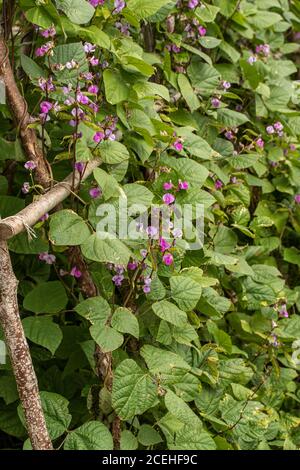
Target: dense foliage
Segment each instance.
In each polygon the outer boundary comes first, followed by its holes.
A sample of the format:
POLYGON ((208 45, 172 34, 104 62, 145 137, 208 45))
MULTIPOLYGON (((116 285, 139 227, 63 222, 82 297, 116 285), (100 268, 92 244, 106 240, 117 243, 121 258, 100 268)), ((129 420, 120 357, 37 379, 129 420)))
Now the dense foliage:
MULTIPOLYGON (((120 449, 296 449, 300 447, 299 380, 300 296, 300 169, 298 137, 300 133, 298 56, 300 36, 300 0, 215 0, 206 2, 162 0, 20 0, 15 2, 10 48, 18 85, 27 100, 32 122, 51 167, 54 182, 61 181, 75 168, 84 175, 86 162, 100 156, 102 164, 58 210, 43 217, 34 227, 35 237, 25 232, 8 241, 15 272, 19 280, 19 298, 22 321, 37 373, 46 420, 55 448, 74 449, 111 449, 120 436, 120 449), (96 236, 97 208, 108 201, 117 209, 122 197, 130 204, 141 203, 150 208, 152 203, 203 203, 205 208, 205 242, 203 248, 188 251, 176 232, 172 240, 150 238, 152 226, 139 228, 150 236, 148 240, 104 240, 96 236), (98 294, 89 298, 81 286, 82 268, 74 262, 69 247, 80 247, 98 294), (112 377, 99 379, 94 354, 96 343, 108 361, 112 358, 112 377), (120 434, 116 436, 116 415, 120 434)), ((43 191, 35 179, 35 166, 23 152, 18 133, 2 95, 0 130, 0 213, 2 218, 17 213, 43 191)), ((0 366, 0 447, 30 449, 10 363, 0 366)))

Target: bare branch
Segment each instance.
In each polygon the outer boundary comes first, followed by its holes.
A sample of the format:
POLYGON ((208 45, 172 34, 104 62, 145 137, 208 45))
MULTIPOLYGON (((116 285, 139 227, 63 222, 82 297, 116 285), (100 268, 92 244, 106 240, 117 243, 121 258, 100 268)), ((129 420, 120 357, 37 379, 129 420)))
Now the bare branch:
POLYGON ((21 402, 23 407, 27 429, 31 442, 32 446, 34 450, 53 450, 52 444, 47 430, 40 399, 38 385, 29 350, 19 314, 17 295, 18 282, 13 271, 7 245, 5 241, 0 241, 0 321, 5 337, 6 343, 11 361, 21 402))
MULTIPOLYGON (((27 226, 31 227, 46 213, 54 208, 71 194, 73 181, 73 172, 62 182, 58 183, 50 190, 45 194, 44 194, 27 206, 17 214, 0 221, 0 240, 6 240, 20 233, 25 230, 27 226)), ((76 190, 80 183, 90 176, 94 169, 100 165, 100 160, 93 160, 87 164, 83 177, 80 180, 80 174, 77 170, 75 173, 74 186, 76 190)))

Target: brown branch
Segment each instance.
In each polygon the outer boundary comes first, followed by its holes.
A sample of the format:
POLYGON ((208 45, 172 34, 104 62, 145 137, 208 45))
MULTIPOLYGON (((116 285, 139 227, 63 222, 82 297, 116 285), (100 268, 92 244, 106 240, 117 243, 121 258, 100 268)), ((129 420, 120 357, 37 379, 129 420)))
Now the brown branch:
POLYGON ((51 184, 51 173, 48 162, 46 160, 39 146, 35 130, 28 127, 30 120, 27 104, 20 92, 17 86, 12 68, 9 59, 9 51, 5 40, 2 35, 0 38, 0 74, 5 84, 8 104, 16 125, 18 127, 21 141, 25 152, 27 156, 30 160, 34 161, 37 166, 35 172, 36 178, 39 184, 46 188, 51 184))
POLYGON ((22 406, 24 411, 26 424, 31 443, 34 450, 53 450, 52 444, 47 430, 40 399, 38 385, 29 350, 19 314, 17 295, 18 282, 13 271, 7 245, 5 241, 0 241, 0 321, 5 337, 6 343, 11 361, 22 406))
MULTIPOLYGON (((71 194, 72 190, 73 176, 73 172, 62 182, 58 183, 49 191, 27 206, 17 214, 0 221, 0 240, 6 240, 24 231, 28 226, 31 227, 46 213, 53 209, 71 194)), ((91 174, 96 167, 100 165, 100 160, 94 160, 89 162, 82 178, 80 178, 80 173, 76 171, 75 174, 75 189, 91 174)))

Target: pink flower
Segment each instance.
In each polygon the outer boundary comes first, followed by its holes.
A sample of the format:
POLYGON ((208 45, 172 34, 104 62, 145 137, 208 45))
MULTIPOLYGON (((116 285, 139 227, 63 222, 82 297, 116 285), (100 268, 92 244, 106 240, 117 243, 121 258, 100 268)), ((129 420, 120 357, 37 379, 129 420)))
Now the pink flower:
POLYGON ((102 195, 102 191, 98 188, 91 188, 89 191, 89 193, 91 197, 91 198, 95 199, 101 196, 102 195))
POLYGON ((127 265, 127 269, 129 270, 133 270, 132 271, 137 269, 138 265, 138 263, 136 262, 129 262, 127 265))
POLYGON ((200 25, 198 28, 198 32, 201 37, 205 36, 207 32, 206 28, 200 25))
POLYGON ((46 212, 42 217, 41 216, 39 220, 43 222, 47 220, 48 220, 49 216, 48 212, 47 214, 46 212))
POLYGON ((298 195, 295 195, 294 199, 296 204, 300 204, 300 194, 296 194, 298 195))
POLYGON ((163 189, 166 190, 171 190, 173 188, 173 184, 170 180, 170 182, 165 182, 163 185, 163 189))
POLYGON ((223 186, 223 184, 221 180, 217 179, 215 183, 215 189, 218 190, 222 188, 223 186))
POLYGON ((178 185, 178 189, 181 190, 187 190, 189 187, 189 183, 187 181, 183 181, 183 182, 180 180, 179 179, 178 185))
POLYGON ((189 0, 188 4, 188 8, 193 9, 197 7, 199 3, 199 1, 197 0, 189 0))
POLYGON ((105 0, 89 0, 89 3, 95 8, 99 5, 103 5, 105 2, 105 0))
POLYGON ((175 196, 174 195, 170 193, 166 193, 166 195, 165 193, 162 199, 164 203, 168 205, 172 204, 175 200, 175 196))
POLYGON ((40 32, 41 36, 46 37, 44 38, 54 37, 56 35, 56 31, 54 26, 53 26, 49 28, 40 32))
POLYGON ((51 103, 47 101, 44 101, 40 103, 40 107, 41 113, 46 114, 48 114, 51 109, 52 109, 52 105, 51 103))
POLYGON ((97 132, 96 133, 93 138, 94 142, 98 143, 102 141, 105 137, 105 134, 103 132, 99 131, 97 132))
POLYGON ((266 131, 269 135, 274 134, 275 130, 273 126, 271 125, 270 125, 266 127, 266 131))
POLYGON ((33 170, 37 167, 36 163, 34 161, 30 160, 31 161, 27 161, 24 165, 25 169, 32 171, 33 170))
POLYGON ((258 138, 255 143, 256 143, 257 146, 262 149, 264 148, 264 144, 265 144, 263 139, 262 138, 258 138))
POLYGON ((21 190, 23 193, 24 194, 28 194, 30 190, 30 183, 28 182, 24 182, 22 187, 21 190))
POLYGON ((163 256, 163 263, 167 266, 169 266, 173 264, 174 260, 173 255, 170 253, 165 253, 163 256))
POLYGON ((80 93, 77 94, 77 101, 82 104, 85 105, 89 103, 89 98, 85 95, 80 92, 80 93))
POLYGON ((56 259, 55 255, 50 254, 47 252, 43 252, 39 254, 39 259, 40 261, 44 261, 45 263, 50 265, 55 263, 56 259))
POLYGON ((168 242, 162 237, 161 236, 159 243, 161 252, 163 253, 171 247, 171 244, 168 242))
POLYGON ((287 306, 288 305, 284 304, 279 308, 279 312, 278 312, 280 317, 288 318, 289 316, 289 314, 287 310, 287 306))
POLYGON ((81 162, 76 162, 74 166, 76 170, 80 173, 82 173, 83 172, 85 167, 85 163, 81 162))
POLYGON ((98 59, 93 56, 89 61, 92 66, 97 66, 99 63, 99 59, 98 59))
POLYGON ((96 85, 90 85, 88 88, 88 92, 93 94, 97 94, 99 90, 98 86, 96 85))
POLYGON ((221 103, 219 99, 217 98, 212 98, 211 100, 211 104, 213 108, 219 108, 221 103))
POLYGON ((267 57, 270 53, 270 45, 266 44, 263 44, 256 46, 256 53, 261 53, 267 57))
POLYGON ((231 88, 231 83, 227 81, 223 81, 222 84, 223 88, 226 90, 230 88, 231 88))
POLYGON ((180 140, 176 140, 173 144, 173 146, 175 149, 175 150, 179 151, 179 152, 183 150, 183 145, 181 141, 180 140))
POLYGON ((279 132, 283 130, 284 127, 282 123, 278 121, 279 122, 275 122, 273 126, 275 130, 279 132))
POLYGON ((81 277, 82 276, 82 272, 75 266, 71 268, 70 275, 77 279, 81 277))
POLYGON ((256 57, 252 55, 252 56, 249 57, 247 61, 250 65, 253 65, 256 61, 257 63, 257 59, 256 57))

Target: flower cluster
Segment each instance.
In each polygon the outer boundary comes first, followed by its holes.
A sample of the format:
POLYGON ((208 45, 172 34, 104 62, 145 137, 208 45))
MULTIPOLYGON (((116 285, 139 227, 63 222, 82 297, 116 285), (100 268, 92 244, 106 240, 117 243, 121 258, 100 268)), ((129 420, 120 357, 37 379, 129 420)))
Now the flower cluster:
POLYGON ((51 254, 50 254, 47 252, 41 252, 38 257, 40 261, 44 261, 45 263, 50 265, 55 263, 56 259, 55 255, 51 254))
POLYGON ((284 128, 283 124, 281 122, 277 121, 272 125, 268 125, 266 128, 266 130, 267 134, 272 135, 276 133, 279 137, 282 137, 284 134, 283 130, 284 128))
POLYGON ((255 51, 257 54, 261 54, 267 57, 270 55, 270 45, 266 44, 262 44, 257 46, 256 47, 255 51))

